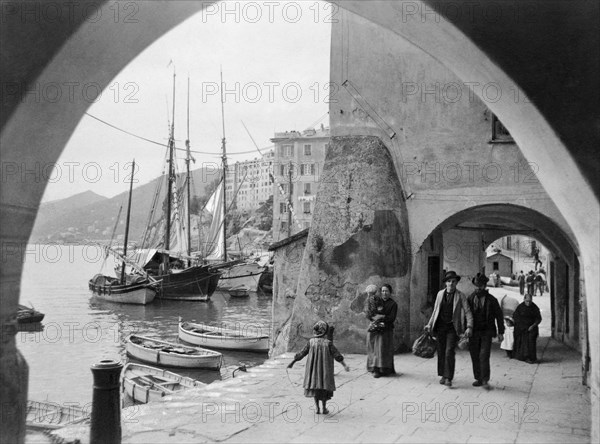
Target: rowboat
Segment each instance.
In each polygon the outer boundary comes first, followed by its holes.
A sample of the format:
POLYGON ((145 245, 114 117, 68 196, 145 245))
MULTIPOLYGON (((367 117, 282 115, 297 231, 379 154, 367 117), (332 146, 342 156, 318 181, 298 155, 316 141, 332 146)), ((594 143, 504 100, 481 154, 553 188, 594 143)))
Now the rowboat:
POLYGON ((32 307, 31 308, 23 305, 19 304, 17 312, 17 321, 19 324, 30 323, 37 323, 42 321, 45 315, 42 313, 36 310, 32 307))
POLYGON ((123 283, 117 278, 98 274, 88 281, 89 288, 93 295, 98 298, 104 300, 117 303, 138 304, 145 305, 153 301, 157 293, 159 282, 153 282, 141 276, 134 277, 132 276, 127 276, 127 282, 123 283))
POLYGON ((57 429, 73 423, 81 422, 89 419, 91 412, 89 409, 85 410, 75 405, 62 405, 57 403, 38 401, 33 401, 29 400, 27 403, 26 426, 31 429, 50 430, 57 429))
POLYGON ((235 297, 248 297, 249 295, 249 288, 243 285, 239 286, 237 286, 228 290, 230 296, 235 297))
POLYGON ((122 389, 135 401, 141 403, 146 403, 158 400, 165 396, 173 394, 192 388, 206 386, 202 382, 161 369, 149 366, 133 363, 129 363, 124 367, 122 375, 122 389))
POLYGON ((200 345, 211 348, 264 352, 269 350, 269 336, 246 331, 244 328, 238 329, 231 329, 187 322, 183 322, 179 321, 178 334, 180 339, 191 344, 200 345))
POLYGON ((218 352, 197 347, 186 346, 137 335, 130 335, 127 340, 126 345, 127 354, 141 361, 168 367, 207 368, 220 369, 222 361, 222 354, 218 352))

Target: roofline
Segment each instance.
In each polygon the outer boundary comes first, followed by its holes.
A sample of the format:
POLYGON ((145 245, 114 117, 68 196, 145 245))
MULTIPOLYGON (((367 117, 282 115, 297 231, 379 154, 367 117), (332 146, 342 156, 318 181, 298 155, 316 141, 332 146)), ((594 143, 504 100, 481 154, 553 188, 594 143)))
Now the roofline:
POLYGON ((304 237, 308 237, 309 228, 307 228, 295 234, 280 241, 273 243, 268 247, 268 251, 273 251, 278 249, 304 237))

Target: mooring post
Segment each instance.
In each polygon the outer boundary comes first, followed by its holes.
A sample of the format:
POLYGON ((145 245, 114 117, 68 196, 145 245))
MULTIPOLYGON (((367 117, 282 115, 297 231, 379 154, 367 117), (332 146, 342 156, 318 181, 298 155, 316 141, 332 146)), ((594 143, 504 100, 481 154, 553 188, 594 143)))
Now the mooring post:
POLYGON ((120 397, 120 375, 123 365, 119 362, 111 360, 103 360, 91 367, 94 381, 90 438, 90 444, 121 444, 121 420, 120 397))

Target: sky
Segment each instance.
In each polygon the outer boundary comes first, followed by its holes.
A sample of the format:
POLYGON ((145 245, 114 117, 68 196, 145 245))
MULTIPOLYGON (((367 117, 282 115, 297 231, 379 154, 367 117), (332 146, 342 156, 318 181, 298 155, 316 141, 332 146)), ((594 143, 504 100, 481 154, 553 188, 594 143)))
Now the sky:
POLYGON ((322 123, 328 126, 328 93, 331 23, 336 16, 330 4, 312 0, 291 2, 222 2, 193 16, 166 34, 140 54, 111 81, 97 102, 91 106, 82 118, 57 163, 57 170, 46 189, 43 201, 57 200, 88 190, 109 198, 127 190, 132 158, 136 160, 136 186, 150 181, 163 172, 166 148, 129 135, 95 119, 100 119, 127 132, 161 143, 167 143, 173 103, 173 72, 176 72, 175 117, 176 147, 184 148, 187 135, 187 85, 190 78, 190 138, 192 150, 204 153, 192 153, 196 161, 192 168, 219 166, 222 134, 220 74, 222 68, 225 94, 225 131, 229 163, 251 159, 260 156, 244 127, 244 123, 260 149, 269 148, 275 131, 302 130, 322 123))

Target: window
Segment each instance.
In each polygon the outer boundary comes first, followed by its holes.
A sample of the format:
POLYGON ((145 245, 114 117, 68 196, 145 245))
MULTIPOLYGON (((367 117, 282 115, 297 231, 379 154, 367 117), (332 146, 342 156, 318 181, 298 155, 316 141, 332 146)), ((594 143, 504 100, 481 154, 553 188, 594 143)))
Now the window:
POLYGON ((286 203, 280 203, 280 214, 288 213, 287 212, 287 207, 286 203))
POLYGON ((291 193, 293 194, 293 184, 289 183, 285 183, 281 185, 283 189, 286 194, 291 193))
POLYGON ((311 183, 304 183, 304 194, 311 194, 311 183))
POLYGON ((285 165, 280 165, 280 174, 281 176, 285 176, 285 165))
POLYGON ((311 164, 301 164, 301 175, 305 176, 306 175, 314 175, 315 173, 315 164, 313 163, 309 163, 311 164))
POLYGON ((311 207, 310 202, 304 202, 303 205, 303 213, 308 214, 312 213, 311 212, 311 207))
POLYGON ((305 144, 304 147, 304 155, 307 156, 311 156, 312 154, 311 155, 312 148, 310 144, 305 144))
POLYGON ((281 231, 287 230, 287 221, 281 221, 280 228, 281 231))
POLYGON ((283 157, 292 157, 294 153, 294 146, 292 145, 283 145, 280 152, 283 157))
POLYGON ((493 269, 494 271, 499 270, 499 262, 495 261, 493 263, 493 269))
POLYGON ((491 142, 500 143, 514 143, 513 139, 509 132, 500 121, 493 113, 492 116, 492 133, 491 142))

